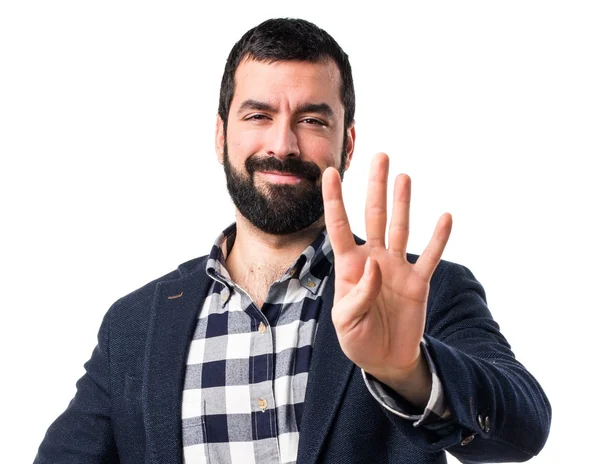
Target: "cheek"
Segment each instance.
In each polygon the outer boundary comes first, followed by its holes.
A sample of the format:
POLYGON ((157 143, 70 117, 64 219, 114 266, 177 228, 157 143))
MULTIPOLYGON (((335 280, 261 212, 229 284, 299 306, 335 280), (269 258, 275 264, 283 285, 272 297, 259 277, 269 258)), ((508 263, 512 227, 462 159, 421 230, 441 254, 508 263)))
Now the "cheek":
POLYGON ((341 149, 333 145, 329 139, 314 137, 313 138, 302 140, 299 145, 300 152, 304 158, 309 159, 319 165, 323 171, 327 166, 336 166, 340 163, 341 157, 341 149))
POLYGON ((243 134, 237 133, 227 133, 227 145, 230 158, 245 158, 260 151, 261 143, 261 138, 257 133, 247 132, 243 134))

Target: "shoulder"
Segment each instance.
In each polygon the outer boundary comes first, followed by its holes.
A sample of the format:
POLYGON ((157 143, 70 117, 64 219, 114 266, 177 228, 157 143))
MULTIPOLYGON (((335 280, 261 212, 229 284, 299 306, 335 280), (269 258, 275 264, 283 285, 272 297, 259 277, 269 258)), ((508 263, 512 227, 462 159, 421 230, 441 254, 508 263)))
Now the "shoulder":
MULTIPOLYGON (((463 265, 441 259, 431 278, 430 286, 432 292, 438 289, 442 285, 447 285, 452 282, 459 281, 470 280, 474 282, 478 282, 470 269, 463 265)), ((408 261, 413 264, 417 262, 419 255, 408 253, 407 258, 408 261)))
MULTIPOLYGON (((471 287, 475 286, 485 300, 485 295, 482 287, 473 274, 466 266, 456 263, 441 259, 433 274, 430 283, 430 289, 429 298, 431 303, 432 296, 436 295, 440 290, 443 292, 447 290, 451 290, 463 286, 471 287)), ((407 260, 413 264, 417 262, 419 255, 407 253, 407 260)), ((359 245, 364 245, 367 241, 354 234, 355 243, 359 245)))
POLYGON ((144 358, 148 336, 156 306, 155 299, 160 292, 158 289, 161 285, 179 281, 187 277, 199 275, 206 263, 206 257, 200 257, 182 264, 176 269, 153 280, 117 300, 109 309, 105 315, 99 331, 98 339, 100 350, 107 353, 107 357, 110 361, 111 369, 115 376, 122 376, 126 372, 141 369, 141 360, 144 358))
POLYGON ((188 261, 179 265, 176 269, 169 272, 149 282, 117 300, 110 308, 106 317, 111 322, 109 324, 118 326, 124 324, 130 326, 136 323, 144 322, 149 319, 157 286, 161 284, 176 281, 184 278, 205 268, 207 256, 202 256, 188 261))

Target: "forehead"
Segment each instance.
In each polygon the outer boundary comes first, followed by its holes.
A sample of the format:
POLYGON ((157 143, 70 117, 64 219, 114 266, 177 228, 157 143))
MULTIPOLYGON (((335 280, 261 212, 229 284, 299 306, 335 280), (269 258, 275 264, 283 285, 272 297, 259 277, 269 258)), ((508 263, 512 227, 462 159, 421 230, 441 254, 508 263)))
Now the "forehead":
POLYGON ((234 77, 235 88, 231 106, 235 108, 248 99, 252 99, 266 102, 276 106, 285 105, 292 107, 308 103, 327 103, 335 110, 343 107, 340 96, 341 78, 337 65, 331 60, 324 60, 316 62, 298 61, 280 61, 271 63, 259 61, 252 59, 246 59, 241 62, 236 71, 234 77))

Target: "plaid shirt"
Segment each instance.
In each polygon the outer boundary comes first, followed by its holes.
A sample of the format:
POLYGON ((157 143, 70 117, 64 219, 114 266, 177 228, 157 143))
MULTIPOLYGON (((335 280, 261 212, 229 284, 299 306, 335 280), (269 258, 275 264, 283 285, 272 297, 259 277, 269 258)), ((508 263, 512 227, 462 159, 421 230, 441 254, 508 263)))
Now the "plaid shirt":
MULTIPOLYGON (((200 311, 188 356, 182 403, 182 430, 185 464, 214 463, 296 463, 302 412, 310 362, 324 288, 333 268, 333 252, 325 229, 282 276, 271 285, 263 306, 260 310, 244 290, 232 281, 224 265, 235 240, 236 227, 233 223, 219 237, 213 246, 207 262, 206 272, 214 280, 200 311)), ((448 417, 439 380, 435 374, 434 365, 424 349, 434 378, 431 398, 424 414, 407 414, 409 406, 391 390, 363 372, 368 389, 382 406, 396 414, 432 428, 448 417)))

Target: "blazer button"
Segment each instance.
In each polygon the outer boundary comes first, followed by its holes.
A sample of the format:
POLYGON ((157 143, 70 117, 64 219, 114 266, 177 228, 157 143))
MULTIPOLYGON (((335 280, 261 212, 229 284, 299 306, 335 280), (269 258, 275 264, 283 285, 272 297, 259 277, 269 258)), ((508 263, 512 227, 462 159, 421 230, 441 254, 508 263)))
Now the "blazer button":
POLYGON ((488 433, 490 429, 490 421, 489 416, 485 416, 485 419, 482 415, 478 415, 477 420, 480 427, 484 433, 488 433))
POLYGON ((473 435, 468 436, 461 441, 460 444, 461 446, 465 446, 472 442, 475 437, 475 433, 471 434, 473 435))

